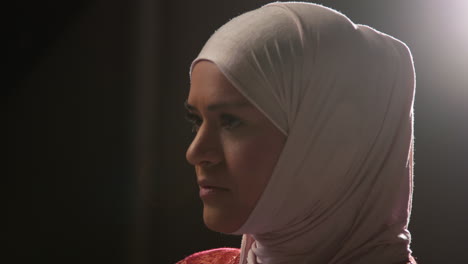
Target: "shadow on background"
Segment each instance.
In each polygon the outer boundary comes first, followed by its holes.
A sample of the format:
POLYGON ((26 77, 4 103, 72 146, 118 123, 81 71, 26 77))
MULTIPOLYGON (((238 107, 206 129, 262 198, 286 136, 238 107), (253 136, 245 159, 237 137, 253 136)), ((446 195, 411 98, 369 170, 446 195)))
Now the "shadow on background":
MULTIPOLYGON (((49 1, 22 1, 11 9, 15 15, 8 26, 7 73, 3 90, 7 133, 6 235, 7 251, 15 263, 172 263, 195 251, 222 246, 239 247, 240 238, 208 231, 203 225, 194 172, 185 160, 185 151, 192 137, 189 126, 183 119, 183 102, 187 96, 189 86, 188 71, 191 61, 214 30, 235 16, 270 2, 260 0, 218 1, 214 0, 182 1, 119 0, 49 1)), ((413 237, 412 249, 421 264, 457 263, 468 258, 466 248, 468 232, 468 170, 467 166, 468 104, 468 4, 465 0, 330 1, 317 1, 340 11, 356 23, 367 24, 404 41, 412 50, 416 66, 417 86, 415 108, 415 186, 413 210, 410 227, 413 237)))

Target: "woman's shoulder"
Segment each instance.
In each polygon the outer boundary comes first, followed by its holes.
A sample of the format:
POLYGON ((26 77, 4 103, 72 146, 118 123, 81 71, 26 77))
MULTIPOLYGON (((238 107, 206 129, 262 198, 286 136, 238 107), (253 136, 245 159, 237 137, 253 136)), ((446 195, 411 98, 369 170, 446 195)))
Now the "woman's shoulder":
POLYGON ((176 263, 177 264, 238 264, 240 256, 240 249, 232 248, 218 248, 195 253, 176 263))

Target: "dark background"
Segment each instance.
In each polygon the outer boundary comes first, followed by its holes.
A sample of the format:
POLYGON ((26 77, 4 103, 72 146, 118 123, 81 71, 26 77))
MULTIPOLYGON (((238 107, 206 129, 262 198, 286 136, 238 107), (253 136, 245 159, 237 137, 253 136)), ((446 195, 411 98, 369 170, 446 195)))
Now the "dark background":
MULTIPOLYGON (((240 238, 211 232, 203 226, 194 172, 185 160, 185 151, 192 137, 189 126, 183 119, 183 102, 187 96, 189 86, 188 67, 212 32, 233 17, 269 2, 260 0, 135 1, 125 0, 47 1, 20 1, 2 10, 8 18, 4 25, 4 79, 2 87, 5 110, 6 182, 3 186, 6 204, 4 215, 7 219, 2 238, 10 263, 172 263, 195 251, 222 246, 239 247, 240 238)), ((317 1, 340 11, 356 23, 366 24, 405 41, 412 51, 416 67, 417 85, 415 108, 415 189, 410 227, 413 237, 412 249, 420 264, 461 263, 468 258, 468 106, 468 2, 463 0, 403 0, 385 1, 365 0, 317 1)))

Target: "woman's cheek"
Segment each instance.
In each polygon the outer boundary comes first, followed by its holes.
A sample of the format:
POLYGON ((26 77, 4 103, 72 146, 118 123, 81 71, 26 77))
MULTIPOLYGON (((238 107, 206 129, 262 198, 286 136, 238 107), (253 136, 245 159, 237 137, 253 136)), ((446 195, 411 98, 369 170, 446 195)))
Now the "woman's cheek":
POLYGON ((268 144, 260 137, 253 139, 244 141, 243 143, 236 146, 236 155, 232 158, 235 158, 236 168, 242 168, 248 178, 249 177, 253 181, 252 177, 259 177, 264 178, 268 175, 262 175, 269 172, 271 165, 269 159, 270 156, 268 144))

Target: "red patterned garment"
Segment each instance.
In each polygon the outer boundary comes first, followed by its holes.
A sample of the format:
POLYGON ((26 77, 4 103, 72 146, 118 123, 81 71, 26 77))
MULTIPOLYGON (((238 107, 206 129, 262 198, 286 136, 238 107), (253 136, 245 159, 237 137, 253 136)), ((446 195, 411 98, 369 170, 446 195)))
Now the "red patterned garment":
MULTIPOLYGON (((239 264, 240 258, 240 249, 232 248, 216 248, 218 249, 213 249, 199 252, 195 253, 176 263, 177 264, 239 264)), ((407 261, 405 264, 417 264, 414 258, 411 255, 408 263, 407 261)))
POLYGON ((240 259, 240 249, 232 248, 216 248, 218 249, 213 249, 199 252, 195 253, 176 263, 177 264, 238 264, 240 259))

